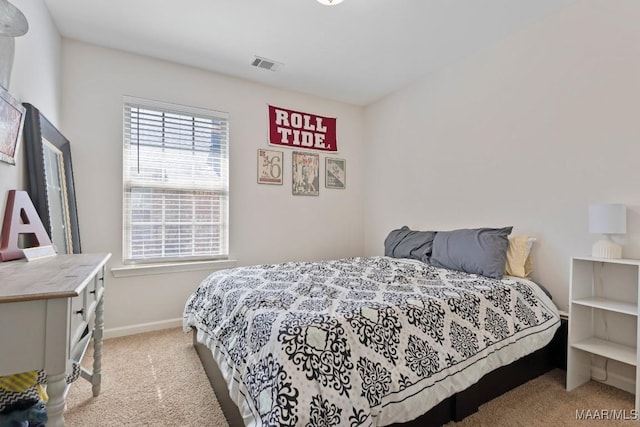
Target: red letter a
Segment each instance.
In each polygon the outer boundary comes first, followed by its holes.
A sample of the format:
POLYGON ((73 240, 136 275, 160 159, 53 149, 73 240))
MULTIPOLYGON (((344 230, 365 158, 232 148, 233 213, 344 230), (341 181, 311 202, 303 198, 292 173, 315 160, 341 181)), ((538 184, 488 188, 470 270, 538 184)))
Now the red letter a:
POLYGON ((35 209, 33 204, 26 191, 22 191, 10 190, 8 196, 7 203, 2 230, 2 240, 0 244, 0 261, 7 261, 19 259, 24 257, 23 251, 19 247, 19 234, 28 234, 34 236, 38 246, 47 246, 52 244, 50 239, 35 209))

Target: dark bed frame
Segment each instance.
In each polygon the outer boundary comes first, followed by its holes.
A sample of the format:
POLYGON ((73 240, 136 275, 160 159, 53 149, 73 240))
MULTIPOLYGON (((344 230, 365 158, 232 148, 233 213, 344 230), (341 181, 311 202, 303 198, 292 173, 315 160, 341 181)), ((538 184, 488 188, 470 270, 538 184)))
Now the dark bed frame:
MULTIPOLYGON (((478 411, 479 406, 555 368, 566 369, 567 324, 564 318, 553 339, 547 346, 518 360, 506 366, 501 367, 485 375, 475 384, 443 401, 421 416, 407 423, 393 425, 405 427, 409 426, 432 427, 441 426, 451 421, 457 422, 478 411)), ((221 374, 210 350, 202 344, 198 343, 194 331, 193 342, 196 350, 230 427, 240 427, 244 426, 240 413, 234 402, 230 399, 226 383, 221 374)))

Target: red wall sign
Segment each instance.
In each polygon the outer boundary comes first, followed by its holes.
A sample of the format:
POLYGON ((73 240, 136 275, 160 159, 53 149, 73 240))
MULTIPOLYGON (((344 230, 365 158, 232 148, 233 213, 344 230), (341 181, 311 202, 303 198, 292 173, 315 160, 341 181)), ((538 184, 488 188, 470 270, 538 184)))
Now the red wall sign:
POLYGON ((301 148, 332 152, 337 152, 336 125, 336 118, 330 118, 281 108, 269 105, 269 140, 270 144, 295 148, 301 148))

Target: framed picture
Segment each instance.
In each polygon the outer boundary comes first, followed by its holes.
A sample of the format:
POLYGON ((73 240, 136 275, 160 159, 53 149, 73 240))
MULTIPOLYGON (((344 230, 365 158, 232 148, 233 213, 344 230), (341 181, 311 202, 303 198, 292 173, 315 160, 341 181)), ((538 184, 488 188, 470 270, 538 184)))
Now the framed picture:
POLYGON ((258 180, 258 184, 270 184, 283 185, 283 152, 274 150, 258 149, 258 162, 257 166, 258 180))
POLYGON ((319 196, 319 156, 320 155, 294 151, 292 155, 292 179, 293 195, 300 195, 319 196))
POLYGON ((25 117, 24 136, 27 157, 28 181, 28 193, 58 253, 81 253, 80 240, 73 171, 71 160, 70 142, 33 105, 25 103, 26 113, 25 117))
POLYGON ((327 157, 325 160, 325 184, 326 188, 337 189, 345 189, 346 183, 346 159, 331 158, 327 157))
POLYGON ((16 163, 16 156, 21 138, 22 130, 25 117, 25 108, 5 90, 0 87, 0 161, 15 165, 16 163))

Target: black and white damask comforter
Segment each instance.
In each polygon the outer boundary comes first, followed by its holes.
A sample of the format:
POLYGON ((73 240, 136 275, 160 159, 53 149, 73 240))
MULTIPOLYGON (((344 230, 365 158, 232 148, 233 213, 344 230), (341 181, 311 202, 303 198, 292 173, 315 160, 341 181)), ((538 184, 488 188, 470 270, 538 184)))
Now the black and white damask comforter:
POLYGON ((248 426, 371 426, 410 421, 451 395, 468 387, 489 371, 507 364, 546 345, 559 325, 559 315, 554 305, 539 287, 530 281, 506 277, 499 280, 433 267, 418 261, 373 256, 312 263, 302 262, 244 267, 216 272, 204 280, 187 302, 184 314, 184 330, 196 327, 198 340, 210 348, 228 384, 231 396, 248 426))

